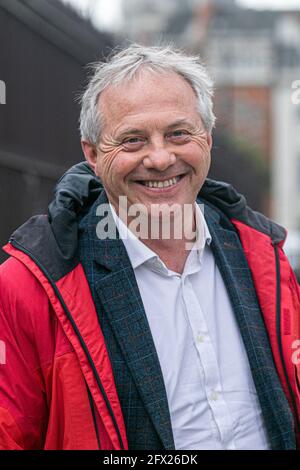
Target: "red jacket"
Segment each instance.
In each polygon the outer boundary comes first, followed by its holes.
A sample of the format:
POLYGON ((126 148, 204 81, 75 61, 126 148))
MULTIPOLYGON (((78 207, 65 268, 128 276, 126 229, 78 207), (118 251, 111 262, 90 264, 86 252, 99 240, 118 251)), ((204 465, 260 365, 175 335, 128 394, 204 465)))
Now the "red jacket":
MULTIPOLYGON (((101 449, 128 449, 125 427, 109 358, 88 284, 81 264, 76 258, 76 220, 78 212, 82 211, 98 196, 101 186, 85 164, 75 165, 59 183, 55 201, 50 206, 48 215, 33 217, 16 232, 4 249, 11 256, 0 268, 0 449, 98 449, 101 441, 101 449)), ((300 288, 282 248, 285 236, 281 228, 248 208, 243 198, 235 192, 231 186, 207 180, 200 193, 201 196, 227 215, 237 230, 250 268, 270 341, 277 371, 295 419, 295 428, 299 433, 300 396, 300 288), (276 239, 270 234, 269 228, 282 236, 276 239)))

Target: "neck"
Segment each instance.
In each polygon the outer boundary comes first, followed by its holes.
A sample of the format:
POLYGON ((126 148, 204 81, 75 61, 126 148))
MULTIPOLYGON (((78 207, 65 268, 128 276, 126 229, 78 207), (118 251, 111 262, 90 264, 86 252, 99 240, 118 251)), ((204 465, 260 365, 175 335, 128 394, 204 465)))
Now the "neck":
POLYGON ((169 269, 175 272, 182 274, 188 256, 190 251, 187 247, 187 243, 190 243, 190 241, 184 240, 178 240, 174 239, 166 240, 153 240, 149 239, 147 240, 142 240, 145 245, 157 254, 167 267, 169 269))
MULTIPOLYGON (((167 267, 169 269, 178 273, 182 273, 193 242, 196 237, 196 229, 195 210, 192 204, 189 210, 183 214, 180 212, 174 213, 170 218, 170 214, 156 218, 151 217, 147 214, 144 218, 140 219, 139 233, 135 232, 135 235, 149 248, 158 255, 167 267), (140 230, 143 225, 144 231, 140 230)), ((128 220, 128 228, 132 231, 132 220, 128 220)))

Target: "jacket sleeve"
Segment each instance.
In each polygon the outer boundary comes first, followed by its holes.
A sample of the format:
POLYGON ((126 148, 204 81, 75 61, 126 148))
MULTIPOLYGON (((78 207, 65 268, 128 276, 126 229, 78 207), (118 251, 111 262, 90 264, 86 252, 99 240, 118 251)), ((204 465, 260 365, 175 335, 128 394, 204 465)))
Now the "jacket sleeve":
POLYGON ((35 326, 35 317, 42 309, 46 308, 47 300, 42 288, 23 264, 15 259, 9 259, 0 268, 0 450, 21 450, 42 449, 47 423, 47 407, 40 365, 39 348, 37 337, 39 333, 35 326))

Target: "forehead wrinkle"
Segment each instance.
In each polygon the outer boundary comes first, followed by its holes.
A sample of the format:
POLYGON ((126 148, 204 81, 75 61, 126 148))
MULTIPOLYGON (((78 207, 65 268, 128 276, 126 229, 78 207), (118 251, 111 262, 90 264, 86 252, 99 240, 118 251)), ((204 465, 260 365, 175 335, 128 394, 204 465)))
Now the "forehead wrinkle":
POLYGON ((114 101, 117 97, 117 108, 121 104, 120 101, 123 101, 123 103, 127 109, 131 101, 128 97, 128 90, 130 95, 134 94, 135 98, 133 103, 133 107, 139 99, 143 100, 143 105, 151 105, 153 95, 156 95, 157 91, 160 92, 167 81, 167 86, 172 85, 173 87, 171 96, 163 96, 163 99, 169 99, 173 102, 186 102, 188 94, 190 99, 197 99, 197 95, 190 83, 181 76, 176 73, 171 72, 166 74, 158 74, 159 80, 157 80, 157 76, 145 75, 145 80, 138 80, 134 79, 124 83, 124 82, 116 85, 112 84, 107 87, 101 94, 98 101, 106 101, 107 98, 110 102, 110 109, 111 107, 111 99, 114 101))
POLYGON ((104 89, 99 98, 109 97, 111 95, 113 98, 119 95, 123 98, 127 99, 127 89, 136 94, 136 100, 140 97, 144 100, 150 99, 150 103, 155 89, 159 89, 161 84, 162 84, 166 81, 174 86, 172 92, 172 100, 176 100, 180 101, 181 99, 186 100, 187 96, 183 97, 182 94, 187 93, 197 99, 197 94, 190 82, 177 72, 171 71, 164 71, 160 73, 150 73, 146 72, 137 77, 137 76, 127 80, 126 79, 120 83, 113 83, 109 85, 104 89), (142 95, 140 92, 141 88, 143 90, 142 95))

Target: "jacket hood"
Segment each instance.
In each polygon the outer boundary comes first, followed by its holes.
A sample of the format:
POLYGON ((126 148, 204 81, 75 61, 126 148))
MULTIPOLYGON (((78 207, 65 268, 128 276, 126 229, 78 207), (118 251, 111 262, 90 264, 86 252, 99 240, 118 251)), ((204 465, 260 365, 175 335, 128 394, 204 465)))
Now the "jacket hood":
MULTIPOLYGON (((13 233, 9 241, 14 245, 25 248, 29 253, 34 254, 46 264, 56 279, 63 272, 67 273, 70 268, 78 263, 77 255, 78 227, 79 218, 86 213, 99 196, 103 189, 101 182, 86 162, 80 162, 69 169, 59 180, 54 191, 54 198, 48 208, 48 215, 33 216, 13 233), (54 257, 60 260, 58 272, 53 272, 51 261, 54 257)), ((285 229, 261 214, 252 210, 247 206, 245 197, 239 193, 229 184, 207 178, 198 195, 203 202, 211 206, 223 216, 230 220, 235 219, 271 237, 273 242, 277 243, 284 240, 286 236, 285 229)))
POLYGON ((205 200, 209 204, 213 206, 227 216, 230 220, 235 219, 269 236, 274 243, 278 243, 283 242, 286 238, 287 233, 286 229, 262 214, 251 209, 247 204, 246 198, 235 190, 233 186, 227 183, 207 178, 199 193, 199 197, 205 200))

